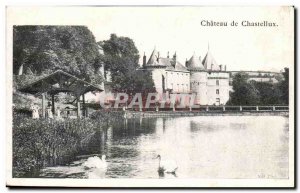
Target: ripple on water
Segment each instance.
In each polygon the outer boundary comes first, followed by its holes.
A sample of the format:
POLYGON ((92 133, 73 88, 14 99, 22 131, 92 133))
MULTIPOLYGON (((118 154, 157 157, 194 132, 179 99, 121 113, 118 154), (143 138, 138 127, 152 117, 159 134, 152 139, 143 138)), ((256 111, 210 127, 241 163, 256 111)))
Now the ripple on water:
POLYGON ((244 178, 251 179, 266 176, 276 179, 288 178, 288 159, 289 139, 288 118, 279 116, 262 116, 258 117, 252 116, 219 116, 206 116, 204 117, 187 117, 165 118, 146 119, 138 120, 130 119, 126 124, 122 125, 113 126, 108 129, 91 145, 93 152, 89 155, 81 155, 73 162, 66 166, 48 167, 40 171, 40 177, 51 178, 201 178, 205 179, 212 178, 219 178, 223 179, 234 178, 244 178), (158 165, 157 154, 160 154, 164 158, 169 158, 175 160, 179 168, 176 176, 172 175, 158 175, 157 169, 158 165), (106 171, 101 171, 93 169, 86 169, 81 165, 89 156, 93 156, 96 154, 100 156, 104 153, 107 157, 107 162, 108 166, 106 171))

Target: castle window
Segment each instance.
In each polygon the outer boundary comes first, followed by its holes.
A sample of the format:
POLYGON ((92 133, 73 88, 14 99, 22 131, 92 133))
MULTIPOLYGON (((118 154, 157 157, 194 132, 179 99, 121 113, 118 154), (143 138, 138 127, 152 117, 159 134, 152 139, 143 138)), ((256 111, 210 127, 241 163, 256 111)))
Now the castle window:
POLYGON ((219 89, 216 89, 216 94, 219 94, 219 89))
POLYGON ((219 80, 216 80, 216 85, 219 85, 219 80))

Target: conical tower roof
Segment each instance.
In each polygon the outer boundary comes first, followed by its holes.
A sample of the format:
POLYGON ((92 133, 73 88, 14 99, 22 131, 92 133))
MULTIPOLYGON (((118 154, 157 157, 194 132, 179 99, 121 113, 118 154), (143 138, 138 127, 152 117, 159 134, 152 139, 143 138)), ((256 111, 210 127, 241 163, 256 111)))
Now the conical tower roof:
POLYGON ((157 58, 158 60, 159 55, 158 57, 158 51, 156 49, 155 47, 147 63, 147 65, 157 65, 158 63, 157 58))
POLYGON ((195 54, 195 52, 192 57, 191 57, 187 63, 187 67, 190 68, 196 68, 202 70, 204 70, 204 67, 201 62, 200 57, 197 57, 195 54))
POLYGON ((212 55, 209 49, 208 50, 208 51, 202 62, 202 65, 203 63, 205 69, 208 70, 218 71, 219 70, 219 66, 218 64, 212 55))

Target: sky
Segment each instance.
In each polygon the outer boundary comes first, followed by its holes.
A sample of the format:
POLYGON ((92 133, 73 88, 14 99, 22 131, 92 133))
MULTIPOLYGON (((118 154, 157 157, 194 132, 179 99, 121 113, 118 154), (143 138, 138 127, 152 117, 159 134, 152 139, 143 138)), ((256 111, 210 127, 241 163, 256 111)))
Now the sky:
POLYGON ((211 52, 218 63, 227 66, 227 70, 264 70, 277 71, 281 70, 285 67, 293 67, 294 63, 294 49, 293 8, 288 7, 177 7, 74 7, 9 7, 7 10, 7 20, 8 30, 13 25, 85 25, 91 30, 97 41, 105 40, 109 39, 111 33, 115 33, 119 36, 125 36, 133 39, 141 55, 145 52, 148 59, 155 46, 162 57, 166 57, 169 50, 171 57, 176 50, 178 60, 184 64, 185 60, 190 58, 194 53, 203 59, 208 49, 208 45, 211 52), (276 27, 248 27, 240 26, 242 21, 276 23, 276 27), (224 27, 216 26, 202 26, 201 21, 227 22, 228 26, 224 27), (238 22, 239 26, 234 27, 230 25, 232 21, 238 22))

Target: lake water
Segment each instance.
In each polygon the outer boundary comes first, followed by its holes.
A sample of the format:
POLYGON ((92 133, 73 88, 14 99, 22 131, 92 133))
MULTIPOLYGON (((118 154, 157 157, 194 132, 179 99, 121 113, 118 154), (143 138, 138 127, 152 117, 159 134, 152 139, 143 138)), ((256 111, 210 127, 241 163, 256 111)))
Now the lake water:
POLYGON ((41 170, 39 177, 60 178, 201 178, 205 179, 212 178, 227 179, 237 178, 242 179, 265 178, 288 178, 288 143, 289 139, 288 118, 281 116, 203 116, 199 117, 189 117, 129 119, 120 124, 113 125, 96 134, 86 150, 82 155, 78 155, 77 160, 67 165, 63 166, 49 167, 41 170), (171 174, 159 175, 157 171, 158 167, 158 159, 155 159, 159 153, 163 161, 167 159, 177 162, 178 169, 175 175, 171 174), (87 158, 95 154, 100 156, 104 153, 107 157, 107 169, 85 169, 82 164, 87 161, 87 158))

